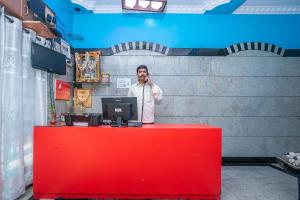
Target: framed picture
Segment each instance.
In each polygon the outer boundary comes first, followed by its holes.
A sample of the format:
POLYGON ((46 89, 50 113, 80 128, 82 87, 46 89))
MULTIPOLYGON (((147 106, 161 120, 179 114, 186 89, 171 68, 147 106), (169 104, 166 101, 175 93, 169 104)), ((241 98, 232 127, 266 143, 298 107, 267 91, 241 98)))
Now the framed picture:
POLYGON ((60 45, 61 53, 67 56, 66 57, 66 58, 71 59, 70 45, 65 41, 62 39, 61 40, 60 45))
POLYGON ((58 100, 65 100, 69 101, 70 99, 70 83, 65 82, 62 80, 55 80, 55 99, 58 100))
POLYGON ((92 89, 80 88, 74 88, 74 105, 75 107, 86 108, 91 108, 92 106, 92 89))
POLYGON ((100 51, 94 51, 90 52, 80 53, 75 53, 76 71, 76 82, 99 82, 99 84, 101 80, 100 71, 100 55, 101 55, 100 51))

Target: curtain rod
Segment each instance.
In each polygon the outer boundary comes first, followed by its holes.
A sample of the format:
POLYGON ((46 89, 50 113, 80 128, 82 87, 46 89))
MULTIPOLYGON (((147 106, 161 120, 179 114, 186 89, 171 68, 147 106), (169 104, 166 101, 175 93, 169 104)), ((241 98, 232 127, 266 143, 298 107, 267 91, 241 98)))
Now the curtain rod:
MULTIPOLYGON (((8 19, 10 23, 14 23, 14 19, 11 17, 5 14, 5 18, 7 18, 8 19)), ((30 31, 25 28, 22 29, 27 33, 30 33, 30 31)))
POLYGON ((14 19, 13 19, 9 16, 5 14, 5 16, 9 21, 10 23, 14 23, 14 19))
MULTIPOLYGON (((8 21, 11 23, 14 23, 14 19, 8 15, 4 14, 5 18, 9 20, 8 21)), ((27 33, 30 33, 30 31, 25 28, 22 29, 27 33)), ((0 6, 1 9, 2 7, 3 6, 0 6)), ((0 10, 0 12, 1 11, 3 10, 0 10)))

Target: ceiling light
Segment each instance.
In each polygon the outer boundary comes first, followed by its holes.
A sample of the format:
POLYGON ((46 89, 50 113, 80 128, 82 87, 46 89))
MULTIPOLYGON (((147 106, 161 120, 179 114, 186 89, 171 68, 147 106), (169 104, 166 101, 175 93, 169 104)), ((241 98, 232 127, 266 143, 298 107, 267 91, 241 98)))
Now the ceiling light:
POLYGON ((150 1, 146 0, 140 0, 139 2, 139 6, 140 6, 145 9, 146 8, 150 5, 150 1))
POLYGON ((163 3, 162 2, 158 2, 152 1, 151 3, 151 7, 154 9, 158 10, 162 7, 163 3))
POLYGON ((167 0, 122 0, 122 8, 126 10, 136 10, 140 11, 157 12, 163 12, 167 2, 167 0))
POLYGON ((124 3, 126 7, 133 8, 134 8, 135 4, 136 6, 136 1, 138 0, 125 0, 125 3, 123 0, 123 4, 124 3))

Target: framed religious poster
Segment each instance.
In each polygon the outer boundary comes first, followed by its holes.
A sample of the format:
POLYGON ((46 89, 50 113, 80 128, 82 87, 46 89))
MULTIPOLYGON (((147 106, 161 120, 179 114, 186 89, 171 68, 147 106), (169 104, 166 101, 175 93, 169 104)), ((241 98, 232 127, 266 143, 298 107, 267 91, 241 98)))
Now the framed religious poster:
POLYGON ((74 103, 75 107, 78 107, 83 109, 84 110, 86 108, 91 108, 92 106, 92 89, 82 88, 76 88, 75 86, 74 91, 74 103))
POLYGON ((89 51, 91 52, 79 53, 75 53, 76 71, 76 82, 99 82, 99 84, 101 80, 100 71, 100 58, 101 52, 99 51, 89 51))

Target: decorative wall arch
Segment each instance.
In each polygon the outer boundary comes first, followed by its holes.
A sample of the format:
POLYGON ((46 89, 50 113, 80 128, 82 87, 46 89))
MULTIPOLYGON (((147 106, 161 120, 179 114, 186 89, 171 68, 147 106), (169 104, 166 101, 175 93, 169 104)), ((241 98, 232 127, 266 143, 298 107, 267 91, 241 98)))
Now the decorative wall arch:
POLYGON ((245 42, 231 45, 226 48, 170 48, 161 44, 151 42, 139 41, 134 42, 128 42, 117 44, 107 48, 76 48, 75 51, 78 52, 93 51, 100 50, 103 56, 110 56, 124 51, 133 50, 146 50, 153 51, 159 53, 163 55, 172 56, 226 56, 240 51, 251 50, 256 50, 268 52, 284 57, 300 57, 300 49, 286 49, 276 45, 270 43, 262 42, 245 42))
POLYGON ((127 42, 118 44, 111 47, 112 53, 113 54, 115 54, 123 51, 134 50, 148 50, 160 53, 166 55, 168 55, 170 49, 167 47, 161 44, 150 42, 140 41, 137 41, 133 42, 127 42))
POLYGON ((232 45, 224 49, 226 55, 227 55, 239 52, 239 51, 252 50, 259 50, 274 53, 281 56, 284 56, 286 50, 283 48, 273 44, 262 42, 242 42, 244 43, 240 43, 232 45))

